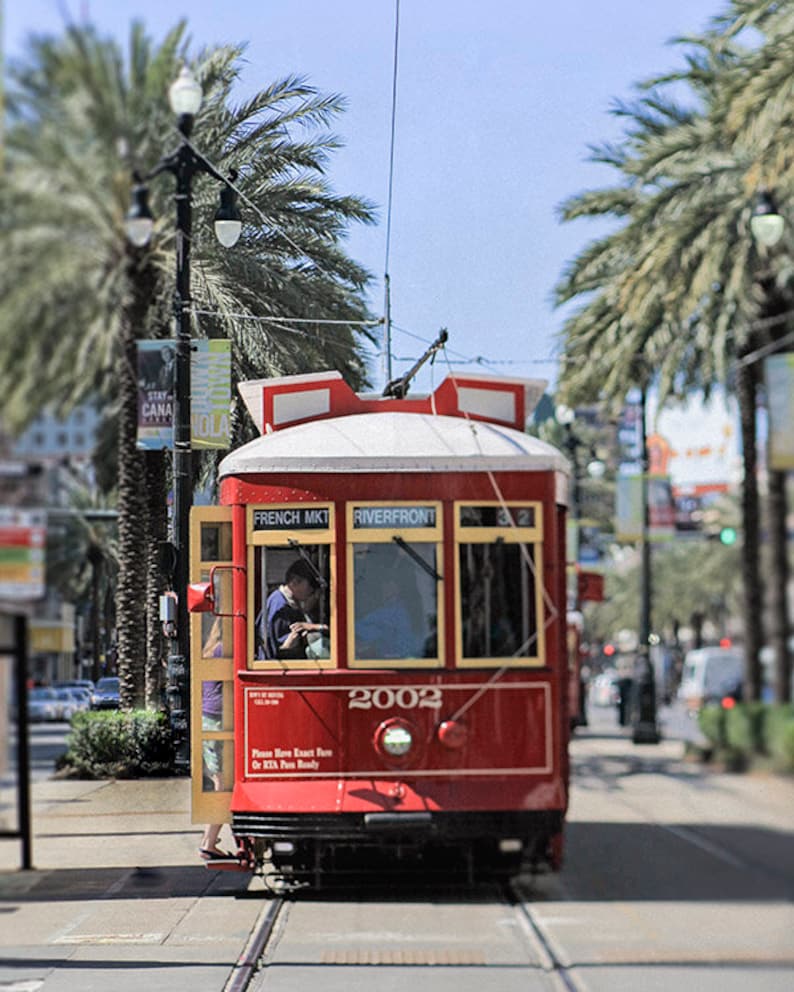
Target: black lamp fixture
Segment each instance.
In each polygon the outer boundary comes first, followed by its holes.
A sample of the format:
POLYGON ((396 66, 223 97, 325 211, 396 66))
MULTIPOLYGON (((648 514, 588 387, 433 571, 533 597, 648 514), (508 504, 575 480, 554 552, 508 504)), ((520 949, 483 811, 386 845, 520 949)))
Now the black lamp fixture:
POLYGON ((751 216, 750 225, 752 234, 757 243, 766 247, 772 247, 779 241, 783 234, 784 228, 784 220, 778 209, 772 193, 766 189, 759 190, 751 216))
POLYGON ((135 175, 136 182, 132 190, 132 205, 125 218, 125 227, 128 240, 137 247, 142 247, 149 243, 153 229, 154 221, 148 201, 148 187, 135 175))
MULTIPOLYGON (((220 191, 220 204, 214 218, 214 230, 219 243, 224 247, 233 247, 240 237, 242 226, 242 217, 237 204, 237 194, 232 185, 236 180, 237 172, 233 170, 226 180, 207 162, 193 151, 185 139, 178 152, 161 162, 147 178, 151 178, 163 171, 171 171, 179 177, 178 169, 186 169, 190 179, 195 172, 205 172, 216 178, 222 183, 220 191)), ((169 104, 177 119, 180 132, 186 140, 192 131, 194 119, 201 106, 202 98, 202 88, 187 66, 183 66, 178 77, 169 88, 169 104)), ((135 184, 132 191, 132 204, 125 218, 125 226, 128 239, 135 246, 142 247, 149 243, 154 225, 154 219, 148 203, 148 188, 138 173, 134 173, 135 184)))
MULTIPOLYGON (((233 247, 240 237, 242 225, 242 217, 237 204, 237 193, 232 185, 224 185, 220 191, 220 205, 215 215, 214 222, 214 229, 216 237, 220 244, 225 247, 233 247)), ((234 183, 237 177, 237 172, 233 170, 230 174, 230 182, 234 183)))

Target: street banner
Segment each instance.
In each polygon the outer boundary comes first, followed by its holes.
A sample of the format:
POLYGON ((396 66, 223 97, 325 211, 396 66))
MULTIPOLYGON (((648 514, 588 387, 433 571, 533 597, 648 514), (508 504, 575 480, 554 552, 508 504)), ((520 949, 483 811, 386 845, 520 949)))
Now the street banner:
POLYGON ((202 339, 191 342, 191 445, 195 449, 228 448, 231 442, 230 415, 231 391, 231 342, 224 339, 202 339))
POLYGON ((45 594, 46 510, 24 510, 14 507, 0 507, 0 601, 28 601, 42 598, 45 594))
POLYGON ((637 474, 624 474, 617 477, 616 510, 616 536, 619 541, 638 541, 642 539, 643 522, 642 518, 643 488, 643 478, 647 480, 649 518, 648 539, 652 541, 661 541, 673 538, 675 531, 675 506, 669 477, 637 474))
POLYGON ((138 449, 157 450, 173 448, 173 407, 175 356, 175 342, 168 340, 142 340, 137 342, 138 404, 138 424, 137 445, 138 449))
POLYGON ((639 402, 628 401, 618 415, 617 432, 617 437, 619 449, 619 464, 628 466, 639 465, 642 457, 642 410, 639 402))
MULTIPOLYGON (((191 448, 228 448, 231 442, 230 419, 231 384, 231 343, 227 340, 193 339, 191 345, 191 448)), ((138 340, 138 426, 137 445, 138 449, 157 450, 173 449, 173 420, 176 341, 160 340, 138 340)))
POLYGON ((769 467, 774 470, 782 471, 794 469, 794 354, 787 353, 766 357, 765 362, 765 370, 769 423, 769 444, 768 455, 769 467))

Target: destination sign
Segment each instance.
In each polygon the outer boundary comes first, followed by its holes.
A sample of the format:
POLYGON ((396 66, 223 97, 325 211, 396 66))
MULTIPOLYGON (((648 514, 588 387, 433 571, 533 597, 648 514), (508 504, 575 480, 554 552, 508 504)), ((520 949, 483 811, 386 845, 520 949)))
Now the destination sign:
POLYGON ((460 525, 466 527, 509 527, 514 525, 518 527, 533 527, 535 523, 535 513, 533 507, 521 507, 511 506, 507 507, 485 506, 465 506, 460 508, 460 525))
POLYGON ((284 508, 262 509, 253 510, 253 530, 258 531, 297 530, 325 530, 329 528, 330 522, 330 512, 328 507, 300 506, 284 508))
POLYGON ((353 523, 354 529, 398 528, 430 528, 436 526, 436 507, 430 506, 360 506, 353 509, 353 523))

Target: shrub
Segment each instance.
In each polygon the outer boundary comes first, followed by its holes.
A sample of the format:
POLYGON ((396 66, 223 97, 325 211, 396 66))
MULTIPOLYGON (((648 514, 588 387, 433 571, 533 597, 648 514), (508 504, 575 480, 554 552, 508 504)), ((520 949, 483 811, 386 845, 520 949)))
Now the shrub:
POLYGON ((775 704, 766 707, 766 711, 762 726, 762 734, 764 751, 772 758, 774 766, 785 771, 794 771, 794 704, 775 704))
POLYGON ((718 706, 705 706, 698 712, 698 723, 701 731, 715 750, 720 751, 726 747, 725 726, 726 722, 724 710, 718 706))
POLYGON ((725 762, 729 769, 741 770, 751 765, 759 767, 771 767, 782 772, 794 772, 794 704, 777 704, 771 705, 755 702, 737 705, 727 710, 719 706, 707 706, 701 710, 698 717, 700 729, 709 742, 713 756, 725 762))
POLYGON ((81 777, 92 778, 114 777, 129 778, 170 774, 173 769, 173 754, 169 726, 165 714, 139 710, 134 711, 86 712, 75 714, 67 741, 67 749, 61 764, 81 777))
POLYGON ((781 770, 789 772, 794 772, 794 719, 790 719, 785 725, 779 739, 776 757, 778 766, 781 770))
POLYGON ((748 759, 754 754, 763 753, 765 748, 762 736, 762 728, 764 713, 767 708, 763 703, 750 703, 738 704, 732 708, 725 711, 725 738, 727 746, 733 751, 745 755, 748 759))

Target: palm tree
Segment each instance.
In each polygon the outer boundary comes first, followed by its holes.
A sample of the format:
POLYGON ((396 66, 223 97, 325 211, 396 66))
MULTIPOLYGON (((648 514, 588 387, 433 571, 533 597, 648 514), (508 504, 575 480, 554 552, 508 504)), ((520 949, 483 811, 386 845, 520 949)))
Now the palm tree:
POLYGON ((108 630, 111 618, 107 616, 106 603, 113 597, 118 569, 118 547, 116 537, 116 515, 108 500, 97 494, 93 487, 77 473, 69 471, 65 465, 61 470, 63 492, 69 502, 55 514, 55 525, 48 528, 46 556, 47 586, 57 590, 67 600, 84 607, 84 613, 88 618, 88 641, 91 645, 92 669, 91 677, 96 681, 101 675, 101 657, 106 647, 101 631, 108 630))
POLYGON ((761 587, 758 552, 760 532, 758 495, 756 486, 755 411, 758 376, 752 356, 766 339, 757 292, 755 254, 747 223, 762 149, 743 132, 741 141, 728 127, 735 99, 747 77, 747 53, 732 43, 729 31, 700 38, 684 73, 651 81, 649 94, 631 106, 617 108, 632 124, 625 141, 618 149, 596 150, 596 155, 619 169, 623 177, 617 188, 571 199, 563 208, 564 218, 605 212, 623 219, 622 228, 581 254, 566 272, 557 290, 561 303, 586 293, 584 306, 566 323, 563 380, 566 389, 592 394, 600 380, 608 397, 617 402, 632 378, 632 360, 642 355, 644 369, 652 370, 662 398, 700 388, 707 392, 719 381, 737 390, 741 413, 745 464, 743 502, 743 558, 748 696, 756 699, 760 691, 761 587), (687 111, 663 96, 658 87, 671 80, 688 82, 701 104, 687 111), (587 365, 577 365, 587 355, 587 365))
MULTIPOLYGON (((168 336, 174 265, 174 229, 166 182, 152 188, 153 209, 158 219, 151 247, 143 252, 128 245, 123 231, 133 167, 143 172, 161 157, 175 129, 165 94, 186 55, 185 25, 178 25, 157 48, 134 24, 126 60, 114 41, 100 38, 91 27, 69 28, 63 38, 33 38, 24 61, 12 66, 8 91, 7 174, 0 200, 0 248, 5 261, 0 277, 0 339, 5 359, 0 375, 6 415, 12 426, 23 426, 47 400, 65 409, 89 396, 98 397, 118 420, 118 523, 119 527, 118 642, 123 706, 138 706, 144 702, 146 545, 149 539, 141 481, 147 473, 136 443, 135 340, 168 336)), ((322 96, 299 77, 278 81, 237 106, 230 100, 241 62, 241 48, 215 48, 203 53, 192 65, 206 96, 195 126, 203 154, 224 174, 237 169, 246 212, 246 235, 234 252, 223 255, 209 236, 217 193, 216 184, 197 182, 194 203, 194 333, 207 336, 228 336, 233 342, 233 377, 242 378, 329 367, 341 369, 355 386, 366 379, 357 322, 368 318, 363 296, 369 275, 346 255, 341 242, 351 222, 372 222, 372 207, 356 197, 334 195, 323 176, 336 141, 325 129, 344 107, 340 96, 322 96), (300 336, 271 319, 279 317, 348 320, 351 324, 300 325, 300 336)))

